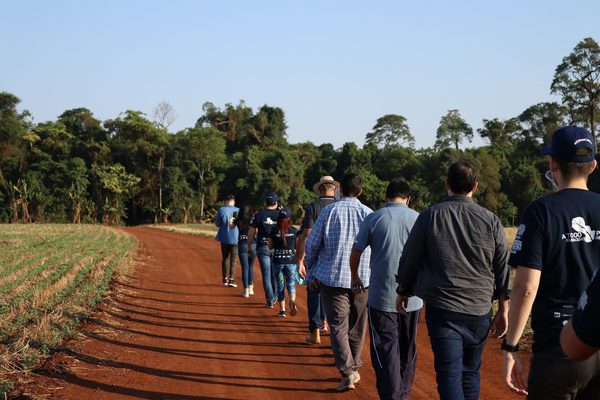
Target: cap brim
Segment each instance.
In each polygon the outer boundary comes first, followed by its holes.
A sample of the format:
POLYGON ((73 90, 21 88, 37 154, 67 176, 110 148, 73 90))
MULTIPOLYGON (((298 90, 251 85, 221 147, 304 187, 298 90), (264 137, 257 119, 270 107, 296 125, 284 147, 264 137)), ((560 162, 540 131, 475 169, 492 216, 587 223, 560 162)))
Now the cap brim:
POLYGON ((316 194, 320 194, 319 187, 324 184, 332 184, 337 188, 339 188, 340 184, 340 183, 334 180, 335 181, 328 181, 318 182, 314 185, 313 186, 313 190, 316 194))
POLYGON ((540 154, 544 156, 549 155, 552 153, 552 147, 551 145, 547 145, 549 146, 545 146, 541 151, 540 154))

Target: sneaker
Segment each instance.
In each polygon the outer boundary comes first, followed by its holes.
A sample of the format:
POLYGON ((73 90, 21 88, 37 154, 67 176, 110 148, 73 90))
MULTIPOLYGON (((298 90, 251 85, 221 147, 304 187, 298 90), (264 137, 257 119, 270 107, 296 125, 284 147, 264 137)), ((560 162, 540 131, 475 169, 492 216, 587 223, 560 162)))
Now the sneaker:
POLYGON ((267 301, 265 307, 268 308, 274 308, 274 306, 272 302, 271 301, 267 301))
POLYGON ((295 301, 291 301, 289 302, 290 310, 290 314, 291 316, 295 316, 296 315, 298 311, 297 306, 295 301))
POLYGON ((336 386, 336 391, 340 392, 355 389, 354 381, 353 377, 354 373, 349 376, 344 376, 342 377, 340 385, 336 386))
POLYGON ((229 288, 230 287, 235 287, 233 288, 237 287, 237 285, 233 279, 230 279, 228 283, 229 288))
POLYGON ((361 377, 359 373, 357 372, 359 371, 354 371, 353 376, 353 382, 354 384, 358 383, 361 379, 361 377))
POLYGON ((241 297, 244 298, 249 298, 249 293, 248 288, 244 288, 241 297))
POLYGON ((285 318, 287 317, 286 312, 284 310, 280 310, 277 315, 277 316, 285 318))
POLYGON ((330 328, 329 330, 329 325, 326 320, 320 328, 319 328, 321 335, 325 335, 329 334, 330 328))
POLYGON ((224 286, 228 286, 228 278, 224 278, 223 280, 223 284, 224 286))
POLYGON ((249 295, 254 295, 253 284, 250 284, 248 290, 249 288, 249 295))

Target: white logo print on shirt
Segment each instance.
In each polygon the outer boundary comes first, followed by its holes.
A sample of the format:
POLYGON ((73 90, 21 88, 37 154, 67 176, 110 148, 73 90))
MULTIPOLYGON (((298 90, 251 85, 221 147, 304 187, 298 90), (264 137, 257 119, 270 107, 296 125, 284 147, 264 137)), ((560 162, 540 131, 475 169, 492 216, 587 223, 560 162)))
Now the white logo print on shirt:
POLYGON ((593 229, 587 224, 583 217, 574 217, 571 222, 571 228, 576 231, 562 234, 562 239, 568 242, 578 242, 583 241, 586 243, 590 243, 594 240, 600 240, 600 232, 593 229))

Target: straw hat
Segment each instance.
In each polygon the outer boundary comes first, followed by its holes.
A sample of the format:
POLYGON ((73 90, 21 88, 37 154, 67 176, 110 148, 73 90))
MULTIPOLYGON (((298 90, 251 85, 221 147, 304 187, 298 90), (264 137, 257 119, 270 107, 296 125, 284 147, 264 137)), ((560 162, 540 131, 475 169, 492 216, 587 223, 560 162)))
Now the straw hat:
POLYGON ((320 194, 320 193, 319 189, 321 185, 326 184, 332 184, 337 188, 339 188, 340 184, 340 183, 334 180, 332 176, 322 176, 318 182, 313 185, 313 191, 318 194, 320 194))

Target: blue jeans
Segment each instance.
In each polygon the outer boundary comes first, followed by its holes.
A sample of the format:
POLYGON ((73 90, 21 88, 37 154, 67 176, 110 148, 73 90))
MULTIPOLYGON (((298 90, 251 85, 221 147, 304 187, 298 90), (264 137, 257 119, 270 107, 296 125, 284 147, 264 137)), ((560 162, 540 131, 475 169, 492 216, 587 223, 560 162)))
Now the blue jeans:
POLYGON ((480 388, 480 370, 483 350, 491 323, 491 312, 482 316, 476 316, 450 311, 428 306, 426 310, 426 320, 432 348, 434 355, 434 364, 439 395, 441 400, 475 400, 479 398, 480 388))
POLYGON ((321 327, 326 319, 324 308, 321 303, 321 288, 314 290, 309 289, 307 284, 307 306, 309 326, 309 331, 312 331, 321 327))
POLYGON ((261 270, 263 286, 265 294, 266 301, 272 304, 276 303, 276 297, 274 291, 276 284, 275 277, 272 271, 272 253, 266 245, 257 246, 256 252, 261 270))
POLYGON ((295 276, 296 268, 297 268, 295 264, 281 264, 273 263, 273 272, 276 278, 277 288, 277 301, 285 301, 285 289, 287 285, 287 287, 289 296, 296 293, 295 283, 296 285, 295 276))
POLYGON ((252 247, 253 252, 249 253, 248 244, 246 240, 238 242, 238 252, 240 263, 242 267, 242 275, 243 287, 246 289, 253 284, 254 261, 256 256, 256 244, 257 243, 253 242, 252 247))

